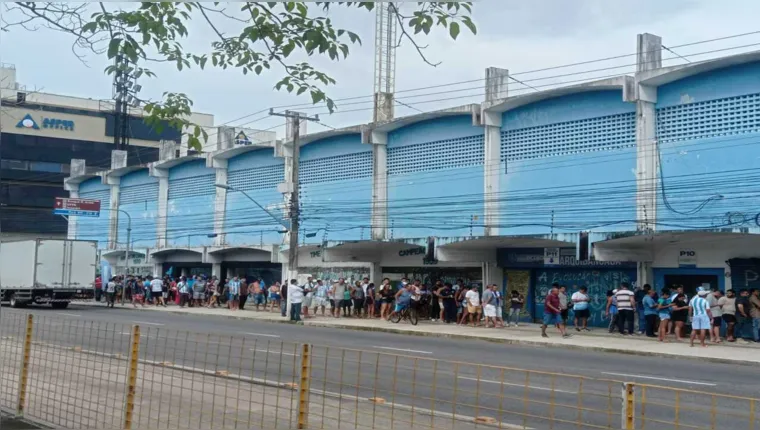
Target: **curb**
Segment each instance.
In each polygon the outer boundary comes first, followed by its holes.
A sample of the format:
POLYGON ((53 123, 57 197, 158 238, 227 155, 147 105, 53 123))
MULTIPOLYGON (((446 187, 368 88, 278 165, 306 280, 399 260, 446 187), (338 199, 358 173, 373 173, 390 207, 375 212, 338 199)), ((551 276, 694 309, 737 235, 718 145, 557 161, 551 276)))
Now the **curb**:
MULTIPOLYGON (((380 327, 356 326, 340 324, 332 324, 316 321, 305 322, 299 323, 305 327, 331 328, 346 329, 350 330, 388 333, 412 336, 418 336, 444 338, 462 340, 472 340, 503 344, 537 347, 560 348, 579 351, 589 351, 653 357, 676 358, 704 361, 722 364, 739 364, 747 366, 760 366, 760 362, 750 362, 741 359, 713 357, 697 357, 685 354, 678 354, 611 347, 578 345, 523 339, 499 339, 462 334, 429 332, 418 332, 386 327, 380 327)), ((234 315, 207 315, 217 317, 238 320, 264 322, 279 324, 300 324, 287 320, 279 320, 259 319, 234 315)), ((165 311, 177 315, 200 315, 191 311, 165 311)), ((125 306, 123 309, 151 312, 151 308, 129 308, 125 306)), ((86 306, 98 307, 97 305, 79 304, 86 306)))

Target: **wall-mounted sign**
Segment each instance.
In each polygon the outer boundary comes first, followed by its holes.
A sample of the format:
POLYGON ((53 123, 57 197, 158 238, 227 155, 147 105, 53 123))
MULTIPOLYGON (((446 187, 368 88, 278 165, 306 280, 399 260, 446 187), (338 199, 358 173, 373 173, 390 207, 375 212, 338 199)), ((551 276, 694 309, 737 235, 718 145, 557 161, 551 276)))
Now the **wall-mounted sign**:
POLYGON ((91 217, 99 217, 100 214, 101 204, 100 200, 78 199, 56 197, 53 212, 54 215, 91 217))
POLYGON ((612 261, 599 261, 591 259, 587 260, 577 260, 575 256, 575 248, 560 248, 558 257, 554 250, 557 248, 547 248, 553 251, 547 254, 546 248, 502 248, 497 251, 497 258, 500 266, 507 268, 536 268, 557 266, 564 267, 588 268, 595 267, 599 268, 608 267, 636 267, 636 262, 612 261))
POLYGON ((697 267, 697 254, 695 250, 691 249, 679 249, 678 261, 679 267, 697 267))
POLYGON ((560 248, 544 248, 544 265, 555 265, 559 264, 560 252, 560 248))
MULTIPOLYGON (((47 117, 42 117, 42 128, 46 129, 50 129, 70 131, 74 131, 74 121, 47 117)), ((30 114, 26 114, 17 124, 16 127, 20 128, 37 130, 41 129, 39 125, 30 114)))
POLYGON ((398 255, 401 257, 420 255, 422 255, 426 254, 426 248, 424 247, 414 247, 416 248, 412 248, 398 251, 398 255))
POLYGON ((235 145, 241 145, 245 146, 253 144, 252 143, 252 142, 242 130, 237 133, 235 138, 234 141, 235 145))

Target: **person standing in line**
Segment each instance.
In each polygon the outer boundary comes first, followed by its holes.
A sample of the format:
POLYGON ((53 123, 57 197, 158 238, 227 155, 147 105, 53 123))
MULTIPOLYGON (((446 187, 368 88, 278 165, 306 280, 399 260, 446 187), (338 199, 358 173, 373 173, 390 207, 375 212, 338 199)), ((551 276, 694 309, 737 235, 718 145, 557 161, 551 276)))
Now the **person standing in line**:
POLYGON ((709 292, 701 288, 698 290, 698 294, 689 303, 689 312, 692 317, 692 331, 690 337, 690 346, 693 347, 695 339, 698 334, 701 346, 706 347, 705 341, 706 337, 706 333, 710 330, 712 317, 709 305, 705 298, 709 292))
POLYGON ((390 316, 391 310, 391 306, 394 301, 394 295, 393 288, 390 282, 390 278, 384 278, 380 287, 379 291, 381 298, 381 304, 380 317, 387 320, 390 316))
POLYGON ((721 300, 722 296, 721 291, 716 288, 707 295, 707 300, 710 307, 712 318, 712 326, 709 333, 711 342, 716 343, 721 343, 720 331, 722 327, 723 316, 721 300))
POLYGON ((240 284, 239 281, 228 282, 228 308, 232 311, 236 311, 239 305, 240 284))
POLYGON ((556 283, 552 286, 557 285, 558 289, 558 296, 560 300, 560 306, 562 323, 567 327, 567 323, 569 315, 568 302, 567 289, 565 285, 560 286, 556 283))
POLYGON ((368 277, 364 277, 362 280, 361 285, 364 295, 364 299, 365 298, 363 303, 364 307, 363 310, 365 319, 366 318, 367 318, 369 310, 369 302, 370 298, 368 293, 367 292, 370 283, 368 277))
POLYGON ((618 290, 614 289, 607 292, 607 300, 605 313, 605 317, 610 319, 610 321, 608 329, 609 333, 613 333, 613 332, 617 327, 618 312, 616 299, 615 296, 618 290))
MULTIPOLYGON (((269 312, 273 312, 275 308, 280 306, 281 298, 281 287, 279 281, 278 281, 269 287, 269 303, 270 307, 269 312)), ((257 304, 255 292, 254 294, 254 302, 257 304)), ((254 288, 257 284, 257 281, 253 281, 254 288)), ((266 310, 266 307, 263 309, 266 310)), ((258 305, 257 308, 258 311, 258 305)))
POLYGON ((622 282, 615 296, 618 312, 618 330, 621 335, 634 335, 634 311, 636 303, 635 302, 634 293, 631 291, 628 283, 622 282), (625 328, 629 329, 626 334, 625 328))
POLYGON ((465 297, 467 304, 467 309, 469 316, 470 325, 473 327, 480 324, 481 306, 480 300, 480 296, 477 285, 472 285, 469 291, 466 292, 465 297))
POLYGON ((376 310, 375 301, 376 300, 375 293, 375 287, 374 283, 369 283, 367 286, 365 296, 365 318, 373 319, 375 316, 375 308, 376 310))
POLYGON ((156 296, 156 301, 155 305, 158 306, 159 304, 166 308, 163 297, 163 290, 164 286, 163 281, 159 278, 155 278, 150 281, 151 290, 152 292, 152 296, 156 296))
POLYGON ((503 307, 504 309, 504 298, 502 293, 496 284, 492 284, 493 292, 496 299, 496 316, 495 318, 497 323, 500 328, 504 328, 505 326, 503 319, 504 312, 503 307))
POLYGON ((750 304, 750 315, 752 319, 752 334, 754 342, 760 342, 760 291, 756 289, 750 289, 750 296, 749 300, 750 304))
POLYGON ((290 320, 297 322, 301 321, 301 306, 303 301, 304 295, 303 287, 297 285, 297 279, 292 279, 287 289, 288 299, 287 299, 290 303, 291 308, 290 311, 290 320))
POLYGON ((106 303, 107 307, 114 307, 116 291, 117 287, 116 277, 112 277, 106 285, 105 291, 106 299, 106 303))
POLYGON ((359 284, 352 289, 351 294, 351 298, 353 301, 354 311, 354 315, 358 318, 362 318, 362 311, 364 310, 365 302, 365 295, 366 291, 363 285, 359 284))
POLYGON ((287 281, 282 284, 280 291, 280 308, 282 317, 287 317, 287 304, 289 288, 287 281))
POLYGON ((180 297, 180 301, 179 306, 184 308, 186 304, 190 301, 191 296, 191 292, 189 287, 184 276, 181 276, 179 282, 177 285, 180 297))
POLYGON ((443 291, 444 285, 442 281, 438 280, 433 288, 432 293, 432 303, 433 305, 431 311, 432 321, 434 322, 439 321, 444 322, 444 317, 445 309, 443 305, 443 301, 440 295, 440 291, 443 291))
POLYGON ((266 306, 261 298, 261 288, 260 284, 258 280, 254 280, 251 285, 251 288, 249 288, 249 292, 251 292, 253 296, 255 309, 256 311, 260 311, 263 304, 265 310, 266 310, 266 306))
POLYGON ((466 325, 469 318, 469 310, 468 301, 466 297, 467 293, 471 290, 463 286, 458 292, 457 299, 461 304, 462 313, 459 317, 458 324, 461 325, 466 325))
POLYGON ((574 316, 574 323, 576 331, 589 331, 587 325, 590 314, 589 307, 589 297, 587 293, 587 286, 581 286, 577 292, 573 293, 571 300, 573 304, 574 316))
POLYGON ((549 293, 545 298, 544 302, 543 321, 541 328, 541 336, 545 338, 549 337, 546 330, 549 325, 555 325, 563 338, 571 337, 566 333, 564 324, 563 325, 560 317, 561 313, 558 288, 552 287, 549 293))
POLYGON ((193 299, 196 307, 201 307, 204 300, 204 296, 206 288, 206 280, 205 276, 197 276, 193 284, 193 299))
POLYGON ((656 292, 651 287, 645 291, 646 294, 643 298, 642 309, 645 319, 645 332, 647 337, 657 337, 654 333, 657 322, 659 308, 654 298, 656 292))
MULTIPOLYGON (((304 293, 304 297, 302 303, 302 308, 304 319, 309 318, 309 307, 311 307, 313 302, 313 293, 315 284, 314 284, 312 276, 308 276, 306 283, 302 287, 304 293)), ((316 310, 312 313, 316 314, 316 310)))
POLYGON ((340 318, 343 305, 344 295, 346 290, 346 286, 344 278, 339 278, 338 282, 334 284, 332 289, 332 293, 334 300, 335 307, 332 308, 332 316, 336 318, 340 318))
MULTIPOLYGON (((239 289, 240 293, 239 298, 239 309, 243 311, 248 298, 248 288, 245 277, 241 278, 236 277, 232 279, 235 280, 239 283, 239 289)), ((266 305, 265 308, 266 310, 266 305)))
POLYGON ((739 296, 736 300, 737 317, 736 336, 738 339, 742 339, 742 343, 749 343, 747 342, 753 338, 747 336, 748 327, 752 327, 752 322, 750 314, 751 309, 749 299, 750 295, 750 291, 746 289, 739 291, 739 296))
POLYGON ((670 298, 670 291, 666 289, 662 290, 662 295, 657 302, 658 317, 660 320, 660 324, 658 330, 658 340, 661 342, 667 342, 667 336, 670 331, 671 311, 674 306, 670 298))
POLYGON ((515 328, 519 326, 520 315, 524 304, 524 298, 517 290, 513 290, 511 294, 510 301, 510 308, 508 322, 508 327, 514 324, 515 328))
POLYGON ((726 336, 728 342, 735 342, 736 339, 734 334, 734 330, 736 322, 736 296, 734 290, 732 288, 726 292, 726 296, 719 299, 719 303, 721 306, 723 320, 726 324, 726 336))
POLYGON ((208 298, 208 302, 206 305, 207 308, 217 307, 221 306, 220 296, 216 286, 213 277, 206 285, 206 295, 208 298))
POLYGON ((452 285, 449 283, 445 283, 443 288, 439 294, 442 300, 444 310, 443 321, 447 324, 456 323, 457 310, 456 301, 454 297, 454 291, 452 285))
POLYGON ((321 315, 325 317, 325 308, 329 305, 329 301, 327 296, 329 288, 321 279, 318 279, 314 294, 315 296, 313 302, 314 302, 313 311, 316 316, 317 310, 321 308, 321 315))
MULTIPOLYGON (((637 288, 634 293, 634 297, 636 302, 636 313, 638 317, 638 334, 642 335, 645 333, 647 325, 645 307, 643 302, 645 297, 649 296, 650 289, 652 291, 651 285, 646 284, 641 288, 637 288)), ((657 301, 657 297, 652 297, 655 302, 657 301)))
POLYGON ((677 343, 684 340, 684 330, 689 314, 689 308, 688 303, 686 300, 686 295, 682 293, 676 293, 674 296, 671 292, 670 297, 673 306, 671 308, 671 320, 674 327, 671 330, 675 335, 677 343))
POLYGON ((489 283, 484 289, 482 296, 483 310, 485 317, 485 327, 488 328, 490 327, 489 323, 492 323, 494 328, 496 327, 496 323, 495 319, 496 313, 496 298, 493 293, 492 287, 489 283))

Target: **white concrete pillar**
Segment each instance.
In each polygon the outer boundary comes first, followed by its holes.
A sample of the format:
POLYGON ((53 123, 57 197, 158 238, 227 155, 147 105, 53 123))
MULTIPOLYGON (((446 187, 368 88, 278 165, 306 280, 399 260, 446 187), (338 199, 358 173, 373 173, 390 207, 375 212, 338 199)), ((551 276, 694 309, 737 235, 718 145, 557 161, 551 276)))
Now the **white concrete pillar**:
POLYGON ((163 277, 163 263, 154 263, 152 273, 153 277, 163 277))
POLYGON ((162 169, 155 166, 155 164, 151 164, 149 168, 149 174, 154 177, 158 177, 158 196, 157 207, 156 230, 156 248, 160 249, 167 247, 167 227, 168 205, 169 179, 168 169, 162 169))
POLYGON ((637 286, 642 286, 646 284, 650 284, 655 289, 653 274, 652 262, 637 262, 637 286))
POLYGON ((372 145, 373 175, 372 190, 371 225, 371 240, 385 240, 388 236, 388 181, 387 148, 387 133, 370 130, 367 136, 369 139, 368 143, 372 145))
POLYGON ((222 264, 220 263, 213 263, 212 266, 212 276, 216 276, 218 280, 219 279, 223 279, 222 274, 222 264))
MULTIPOLYGON (((227 189, 218 187, 215 190, 214 217, 214 232, 215 236, 214 243, 215 246, 222 246, 226 243, 225 238, 225 219, 226 209, 227 189)), ((217 159, 210 155, 207 161, 207 167, 215 168, 215 184, 227 185, 228 179, 228 163, 226 159, 217 159)))
POLYGON ((108 209, 109 223, 108 249, 117 249, 119 240, 118 233, 119 218, 120 214, 119 212, 120 192, 120 177, 113 177, 105 176, 104 179, 105 183, 110 186, 110 204, 108 209))
MULTIPOLYGON (((658 144, 656 140, 656 116, 657 88, 639 84, 637 78, 636 87, 636 130, 637 152, 637 192, 636 205, 637 231, 656 231, 657 212, 658 168, 658 144)), ((661 54, 662 48, 661 37, 646 33, 637 35, 637 74, 662 67, 661 54)))
MULTIPOLYGON (((489 112, 486 108, 481 114, 481 121, 484 127, 484 236, 496 236, 500 234, 500 183, 502 175, 501 157, 501 136, 502 116, 501 112, 489 112)), ((490 67, 486 69, 486 105, 508 97, 508 90, 509 70, 490 67)))

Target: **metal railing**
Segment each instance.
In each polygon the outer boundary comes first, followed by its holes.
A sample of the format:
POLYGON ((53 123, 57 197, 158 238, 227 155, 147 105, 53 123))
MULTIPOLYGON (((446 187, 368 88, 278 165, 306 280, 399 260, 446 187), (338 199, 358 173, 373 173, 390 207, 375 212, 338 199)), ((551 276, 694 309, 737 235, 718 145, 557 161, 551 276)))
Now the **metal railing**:
POLYGON ((0 406, 20 416, 57 427, 112 429, 319 428, 405 429, 410 428, 451 429, 469 428, 602 429, 760 429, 757 399, 565 374, 560 371, 540 371, 478 364, 478 356, 467 362, 385 353, 377 351, 281 342, 272 338, 252 339, 243 333, 216 335, 191 330, 204 324, 202 320, 188 320, 190 331, 178 331, 147 325, 130 325, 4 312, 0 321, 0 406))

